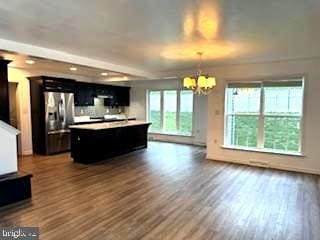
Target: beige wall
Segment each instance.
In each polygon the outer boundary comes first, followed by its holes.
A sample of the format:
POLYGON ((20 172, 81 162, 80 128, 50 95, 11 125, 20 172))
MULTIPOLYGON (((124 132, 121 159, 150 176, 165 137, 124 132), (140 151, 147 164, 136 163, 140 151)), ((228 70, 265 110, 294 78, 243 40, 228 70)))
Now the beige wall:
POLYGON ((30 88, 28 78, 27 80, 28 73, 22 70, 17 69, 8 67, 8 74, 9 82, 14 82, 18 83, 17 88, 17 110, 18 128, 21 132, 19 138, 19 154, 26 155, 32 154, 32 134, 31 123, 30 100, 30 88))
MULTIPOLYGON (((288 61, 259 64, 252 64, 232 65, 228 66, 205 69, 203 70, 217 77, 217 86, 208 97, 208 105, 204 96, 196 106, 198 112, 194 114, 196 119, 195 132, 195 141, 201 142, 206 137, 207 132, 207 158, 216 160, 231 161, 248 164, 252 161, 264 161, 272 167, 320 174, 320 150, 319 146, 320 132, 320 109, 319 105, 320 81, 320 59, 311 59, 307 60, 288 61), (224 141, 224 91, 227 80, 248 80, 253 79, 276 78, 283 76, 290 76, 292 75, 303 75, 306 77, 305 92, 305 99, 303 135, 303 150, 305 157, 296 157, 273 154, 249 152, 236 150, 231 150, 222 148, 224 141), (208 121, 208 127, 206 127, 206 121, 208 121), (208 112, 204 109, 207 106, 208 112)), ((18 88, 17 92, 19 105, 18 118, 21 119, 20 123, 22 148, 21 151, 24 155, 32 153, 31 127, 30 106, 29 83, 25 76, 31 76, 31 73, 21 70, 13 68, 9 68, 9 82, 18 82, 18 88)), ((144 120, 146 116, 146 90, 150 88, 155 89, 165 89, 171 87, 181 87, 181 81, 176 81, 172 80, 168 81, 160 80, 162 81, 138 82, 132 82, 131 103, 129 110, 130 115, 144 120)), ((190 74, 191 72, 180 73, 181 74, 190 74)))
POLYGON ((252 161, 260 161, 264 162, 271 167, 320 174, 320 149, 319 145, 320 137, 320 106, 319 94, 320 92, 320 59, 310 59, 308 60, 278 62, 259 64, 255 64, 233 65, 211 69, 207 69, 208 72, 214 74, 217 78, 217 86, 209 96, 208 103, 208 125, 207 148, 207 158, 216 160, 231 161, 248 164, 252 161), (303 132, 303 149, 304 157, 297 157, 274 154, 260 153, 236 150, 223 149, 224 141, 224 94, 227 80, 248 80, 283 77, 294 75, 304 75, 306 80, 305 85, 305 102, 303 132))
POLYGON ((29 155, 33 153, 32 144, 32 130, 31 117, 30 94, 30 87, 29 80, 26 78, 30 76, 45 75, 52 76, 69 78, 74 79, 80 81, 85 81, 90 82, 93 80, 88 78, 75 75, 69 75, 51 72, 41 71, 29 71, 12 67, 8 67, 8 76, 9 82, 13 82, 18 83, 17 88, 17 108, 18 128, 21 132, 18 138, 19 144, 19 154, 24 155, 29 155))

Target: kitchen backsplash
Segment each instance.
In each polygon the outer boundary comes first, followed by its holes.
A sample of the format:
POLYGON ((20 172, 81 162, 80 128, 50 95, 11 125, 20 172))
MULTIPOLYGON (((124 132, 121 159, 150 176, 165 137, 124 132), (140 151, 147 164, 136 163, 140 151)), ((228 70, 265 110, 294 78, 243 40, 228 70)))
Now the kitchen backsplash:
POLYGON ((99 98, 95 98, 94 101, 94 106, 79 107, 75 107, 75 116, 86 116, 97 117, 101 117, 105 115, 111 114, 115 114, 124 113, 125 111, 125 107, 119 107, 115 108, 104 106, 104 100, 99 98))

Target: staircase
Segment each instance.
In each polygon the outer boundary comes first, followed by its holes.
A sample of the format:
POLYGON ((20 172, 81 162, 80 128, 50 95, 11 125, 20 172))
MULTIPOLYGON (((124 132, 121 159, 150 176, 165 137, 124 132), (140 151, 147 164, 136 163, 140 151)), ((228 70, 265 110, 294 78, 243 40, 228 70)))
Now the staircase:
POLYGON ((17 136, 20 132, 16 129, 2 121, 0 121, 0 207, 5 205, 26 199, 31 197, 31 180, 32 174, 18 172, 17 155, 17 136))
POLYGON ((9 204, 31 198, 32 193, 31 192, 31 180, 32 174, 25 173, 21 172, 16 172, 18 173, 13 173, 5 175, 0 176, 0 207, 9 204))

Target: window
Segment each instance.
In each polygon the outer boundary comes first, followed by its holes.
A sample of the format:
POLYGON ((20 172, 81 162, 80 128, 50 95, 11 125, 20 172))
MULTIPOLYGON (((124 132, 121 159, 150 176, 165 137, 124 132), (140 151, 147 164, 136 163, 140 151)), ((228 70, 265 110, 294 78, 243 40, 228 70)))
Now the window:
POLYGON ((179 121, 180 121, 179 127, 180 125, 180 132, 183 134, 190 134, 192 133, 193 113, 193 95, 192 91, 181 91, 180 94, 180 117, 179 121))
POLYGON ((164 91, 163 94, 164 99, 163 103, 164 115, 163 126, 164 132, 173 133, 177 132, 177 91, 173 90, 168 90, 170 91, 164 91))
POLYGON ((226 92, 226 114, 225 145, 244 149, 251 148, 274 152, 295 153, 301 153, 301 130, 303 102, 303 80, 287 80, 285 81, 269 81, 246 83, 229 83, 226 92))
POLYGON ((160 91, 149 91, 148 96, 149 101, 148 106, 149 106, 148 113, 148 119, 152 124, 149 132, 158 133, 184 135, 188 136, 192 135, 193 117, 193 95, 192 91, 184 90, 162 90, 160 91))
POLYGON ((159 91, 151 91, 149 97, 149 106, 150 110, 149 113, 149 119, 152 123, 151 127, 151 131, 160 131, 161 129, 161 114, 160 116, 161 109, 160 111, 161 103, 161 92, 159 91))

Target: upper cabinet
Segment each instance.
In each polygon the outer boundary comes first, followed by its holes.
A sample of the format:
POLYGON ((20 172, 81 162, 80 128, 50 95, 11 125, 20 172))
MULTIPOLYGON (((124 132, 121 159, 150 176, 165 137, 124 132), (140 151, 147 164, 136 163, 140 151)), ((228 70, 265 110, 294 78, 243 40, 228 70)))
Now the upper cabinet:
POLYGON ((86 83, 78 82, 77 84, 75 98, 75 106, 94 106, 94 97, 104 98, 104 105, 113 107, 124 106, 129 106, 130 98, 129 93, 131 88, 127 87, 124 87, 108 85, 98 84, 86 83))
POLYGON ((77 82, 76 84, 75 99, 75 106, 94 106, 94 102, 95 92, 93 86, 92 88, 92 84, 88 83, 77 82))
POLYGON ((75 81, 70 79, 61 78, 57 78, 42 76, 41 78, 43 82, 43 88, 45 92, 61 92, 74 93, 75 91, 75 81))
POLYGON ((120 95, 119 104, 121 106, 129 106, 130 104, 130 88, 128 87, 123 87, 119 88, 119 97, 120 95))
POLYGON ((128 87, 110 86, 109 86, 110 88, 111 96, 107 98, 105 98, 104 102, 105 106, 117 107, 118 106, 129 106, 130 104, 130 88, 128 87))
POLYGON ((67 92, 74 93, 74 100, 75 106, 94 106, 94 98, 97 97, 104 98, 104 105, 112 107, 125 106, 129 106, 130 100, 130 88, 128 87, 115 86, 111 85, 98 84, 83 82, 78 82, 74 80, 70 79, 60 78, 45 76, 37 76, 35 77, 29 77, 32 86, 31 91, 37 87, 39 91, 44 92, 67 92))
POLYGON ((54 77, 46 76, 36 76, 27 78, 30 80, 30 84, 35 86, 39 87, 40 92, 60 92, 73 93, 75 92, 76 82, 75 80, 63 78, 54 77))

